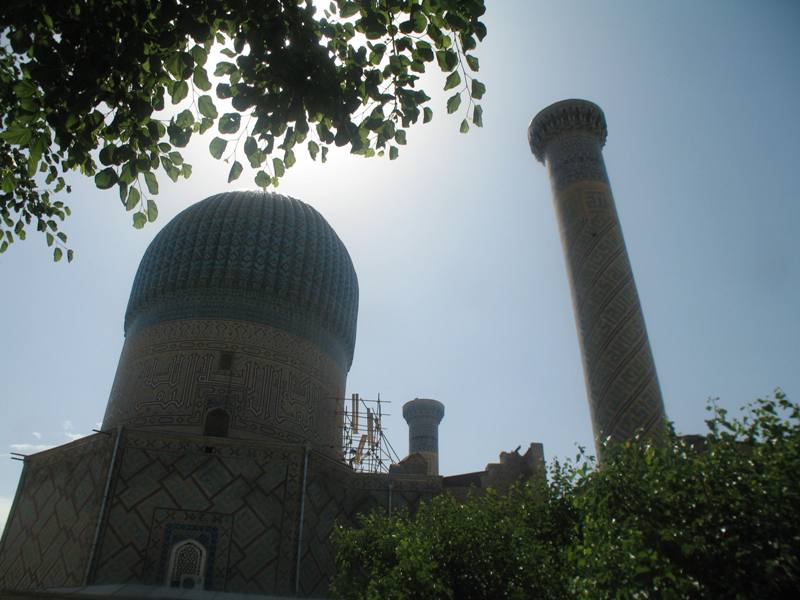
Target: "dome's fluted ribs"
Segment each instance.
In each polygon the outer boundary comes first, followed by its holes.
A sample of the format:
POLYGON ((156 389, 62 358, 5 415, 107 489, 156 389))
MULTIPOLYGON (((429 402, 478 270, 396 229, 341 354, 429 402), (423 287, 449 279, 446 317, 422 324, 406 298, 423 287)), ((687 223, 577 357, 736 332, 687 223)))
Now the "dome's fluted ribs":
POLYGON ((306 207, 308 221, 311 227, 309 255, 314 257, 313 261, 310 260, 307 269, 307 279, 305 284, 304 297, 304 303, 308 306, 314 309, 316 300, 315 293, 318 289, 317 284, 319 277, 319 259, 321 252, 321 239, 320 222, 315 211, 313 211, 310 207, 306 207))
POLYGON ((256 238, 256 249, 255 262, 253 266, 252 288, 259 291, 267 288, 266 279, 268 266, 269 246, 269 226, 274 214, 274 202, 263 201, 262 206, 261 219, 255 232, 256 238))
POLYGON ((253 202, 253 206, 251 210, 247 215, 251 223, 251 227, 246 227, 246 234, 248 242, 248 250, 243 257, 244 264, 247 266, 244 275, 245 285, 246 289, 253 291, 260 289, 260 277, 263 271, 263 254, 260 264, 259 259, 260 234, 266 220, 266 214, 268 203, 263 201, 263 194, 260 194, 257 201, 253 202))
POLYGON ((134 282, 126 316, 126 335, 137 328, 168 320, 192 318, 229 318, 268 324, 302 336, 323 348, 337 361, 349 367, 354 346, 358 296, 357 279, 345 247, 321 215, 312 208, 295 199, 261 192, 237 192, 213 196, 184 210, 155 237, 142 260, 134 282))
POLYGON ((281 220, 280 245, 280 249, 278 253, 277 274, 277 280, 276 287, 280 298, 286 300, 289 296, 289 289, 290 285, 289 278, 292 256, 294 249, 294 210, 292 210, 291 201, 283 203, 285 214, 281 220))
POLYGON ((299 218, 296 219, 295 230, 295 240, 294 251, 292 255, 292 267, 290 271, 289 301, 295 305, 299 305, 301 292, 307 242, 306 227, 307 229, 307 220, 305 217, 303 207, 296 202, 295 213, 299 218))
POLYGON ((275 297, 280 297, 280 291, 278 285, 278 269, 282 230, 281 221, 284 216, 284 203, 282 199, 274 205, 274 217, 269 223, 270 233, 267 241, 269 248, 267 268, 267 276, 264 283, 272 290, 275 297))
POLYGON ((327 230, 323 227, 319 237, 319 250, 314 289, 311 305, 318 314, 322 315, 321 301, 320 301, 322 289, 326 289, 327 280, 326 276, 328 265, 328 255, 327 230))
POLYGON ((174 262, 175 266, 176 277, 175 282, 171 289, 174 292, 184 289, 189 285, 191 271, 194 258, 194 250, 193 245, 188 242, 196 231, 199 226, 197 222, 181 218, 175 231, 175 235, 179 240, 181 251, 174 262))
POLYGON ((322 290, 332 290, 332 282, 333 270, 332 266, 333 260, 333 252, 330 241, 331 235, 330 231, 324 228, 323 233, 321 246, 323 259, 320 264, 322 269, 321 276, 321 283, 316 305, 316 309, 321 318, 326 322, 332 323, 332 328, 335 332, 336 326, 329 317, 329 313, 328 308, 330 303, 322 295, 322 290))
POLYGON ((310 259, 313 257, 314 229, 314 219, 310 209, 307 205, 301 204, 300 209, 303 214, 302 223, 303 221, 303 250, 297 283, 297 295, 294 300, 299 304, 308 306, 308 298, 310 286, 310 269, 314 262, 310 259))

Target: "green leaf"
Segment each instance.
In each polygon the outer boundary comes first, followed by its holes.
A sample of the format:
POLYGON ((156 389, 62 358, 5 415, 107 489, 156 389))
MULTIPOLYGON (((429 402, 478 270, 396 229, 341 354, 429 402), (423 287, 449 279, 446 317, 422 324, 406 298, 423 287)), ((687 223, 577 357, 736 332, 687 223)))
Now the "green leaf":
POLYGON ((176 125, 182 128, 186 128, 192 126, 194 123, 194 116, 191 110, 185 109, 178 114, 175 120, 176 125))
POLYGON ((142 212, 138 212, 133 214, 133 226, 137 229, 143 228, 147 221, 146 215, 142 212))
POLYGON ((147 219, 149 222, 153 222, 157 219, 158 213, 157 205, 152 199, 148 199, 147 204, 147 219))
POLYGON ((228 84, 220 83, 217 84, 215 92, 218 98, 223 99, 232 98, 231 86, 228 84))
POLYGON ((457 86, 461 83, 461 78, 458 71, 454 71, 447 77, 444 88, 445 91, 453 88, 457 86))
POLYGON ((193 82, 196 87, 203 91, 207 91, 211 89, 211 84, 208 78, 206 70, 201 66, 197 66, 193 72, 193 82))
POLYGON ((317 155, 319 151, 319 147, 318 145, 315 141, 311 140, 308 143, 308 150, 312 160, 316 160, 317 155))
POLYGON ((256 185, 261 188, 265 188, 269 186, 271 179, 269 175, 263 170, 259 170, 256 175, 255 180, 254 179, 256 185))
POLYGON ((283 160, 286 168, 290 168, 296 163, 296 159, 293 150, 286 150, 283 160))
POLYGON ((198 108, 201 115, 207 118, 212 119, 216 119, 218 115, 218 112, 213 102, 213 99, 208 95, 201 95, 198 100, 198 108))
POLYGON ((239 129, 241 118, 240 113, 225 113, 220 119, 218 125, 218 129, 220 133, 227 134, 235 133, 239 129))
POLYGON ((212 156, 217 159, 220 159, 226 148, 228 142, 224 139, 218 137, 214 137, 209 145, 209 149, 212 156))
POLYGON ((111 165, 113 162, 113 158, 115 147, 114 145, 106 145, 100 150, 99 157, 101 164, 106 165, 111 165))
POLYGON ((412 14, 413 28, 414 32, 419 33, 423 33, 427 26, 427 18, 422 10, 417 10, 412 14))
POLYGON ((359 5, 355 2, 350 1, 348 2, 344 2, 340 7, 340 16, 345 19, 351 17, 359 12, 359 5))
POLYGON ((58 262, 62 259, 63 253, 62 249, 58 247, 57 246, 54 250, 53 256, 54 258, 54 262, 58 262))
POLYGON ((196 45, 189 51, 197 64, 202 65, 206 62, 208 54, 206 50, 200 45, 196 45))
POLYGON ((128 192, 127 200, 125 204, 127 212, 133 210, 139 204, 140 200, 140 194, 138 189, 132 186, 128 192))
POLYGON ((46 232, 46 242, 48 247, 52 246, 54 242, 54 237, 52 233, 48 232, 46 232))
POLYGON ((460 133, 467 133, 469 130, 469 124, 466 119, 463 119, 460 125, 460 130, 459 128, 460 133))
POLYGON ((399 144, 404 146, 406 143, 406 131, 401 129, 396 131, 394 140, 399 144))
POLYGON ((159 193, 159 189, 157 180, 155 174, 151 171, 147 171, 143 173, 146 185, 148 190, 151 194, 156 195, 159 193))
POLYGON ((133 160, 130 160, 123 165, 119 176, 119 181, 124 184, 129 185, 135 181, 138 171, 133 160))
POLYGON ((425 107, 423 110, 423 123, 427 123, 431 121, 433 116, 433 111, 429 107, 425 107))
POLYGON ((395 146, 390 146, 389 152, 390 160, 394 160, 398 158, 399 152, 397 147, 395 146))
POLYGON ((23 79, 23 80, 17 83, 13 86, 13 90, 15 94, 18 98, 28 98, 32 97, 36 93, 38 89, 36 85, 31 81, 27 79, 23 79))
POLYGON ((447 101, 447 110, 448 114, 454 113, 459 107, 461 102, 461 98, 460 93, 456 93, 450 97, 447 101))
POLYGON ((177 78, 181 76, 181 62, 179 54, 176 52, 170 52, 164 62, 164 65, 166 69, 172 76, 177 78))
POLYGON ((67 252, 67 259, 70 264, 73 260, 74 256, 74 252, 72 249, 68 249, 67 252))
POLYGON ((470 55, 466 55, 466 61, 470 69, 475 72, 479 71, 479 60, 477 57, 470 55))
POLYGON ((187 97, 189 89, 187 81, 177 81, 174 85, 171 95, 171 99, 173 104, 177 104, 185 98, 187 97))
POLYGON ((456 53, 453 50, 450 49, 446 50, 440 50, 436 52, 436 56, 439 67, 442 71, 449 72, 456 68, 458 62, 458 58, 456 53))
POLYGON ((200 122, 199 131, 201 135, 207 131, 212 127, 214 123, 214 119, 208 118, 202 118, 200 122))
POLYGON ((481 99, 484 94, 486 90, 485 85, 477 80, 473 78, 472 85, 472 90, 471 94, 472 98, 477 99, 481 99))
POLYGON ((483 127, 482 116, 482 107, 476 104, 473 111, 473 123, 478 127, 483 127))
POLYGON ((176 182, 182 172, 174 165, 164 166, 168 177, 174 182, 176 182))
POLYGON ((108 189, 115 185, 118 179, 115 170, 111 167, 107 167, 95 175, 95 184, 100 189, 108 189))
POLYGON ((0 133, 0 138, 11 144, 23 146, 27 145, 32 138, 32 130, 28 127, 12 124, 8 129, 0 133))
POLYGON ((285 174, 285 170, 283 162, 277 158, 273 158, 273 166, 276 177, 281 177, 285 174))
POLYGON ((254 137, 248 136, 245 141, 243 148, 244 148, 245 155, 249 158, 258 151, 258 147, 257 142, 254 137))
POLYGON ((228 184, 235 180, 239 178, 243 170, 243 165, 238 161, 234 161, 234 162, 229 172, 228 179, 228 184))
POLYGON ((224 61, 220 61, 216 66, 214 73, 214 77, 221 77, 225 75, 229 74, 238 70, 235 64, 230 62, 224 61))

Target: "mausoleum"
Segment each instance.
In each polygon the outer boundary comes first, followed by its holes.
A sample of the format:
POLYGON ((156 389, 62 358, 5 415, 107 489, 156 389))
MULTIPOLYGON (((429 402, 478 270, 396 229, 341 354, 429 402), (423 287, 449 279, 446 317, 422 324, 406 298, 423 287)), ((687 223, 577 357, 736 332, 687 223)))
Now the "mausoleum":
MULTIPOLYGON (((159 232, 145 253, 134 280, 124 321, 125 340, 101 429, 93 435, 26 457, 16 497, 0 545, 0 590, 71 593, 126 589, 130 597, 153 597, 157 588, 310 597, 326 597, 334 566, 329 537, 335 524, 353 524, 359 513, 414 508, 422 501, 443 492, 463 497, 470 488, 504 490, 517 479, 545 476, 542 445, 532 443, 525 454, 505 452, 482 472, 439 476, 439 427, 446 405, 428 397, 406 402, 402 413, 409 426, 409 454, 401 461, 384 447, 380 404, 347 393, 346 379, 353 360, 357 328, 358 282, 353 262, 340 238, 318 212, 299 200, 260 191, 217 194, 185 209, 159 232)), ((603 111, 589 101, 569 100, 552 105, 536 115, 528 131, 531 150, 548 168, 567 263, 593 425, 597 439, 625 440, 638 432, 656 437, 664 420, 664 408, 642 312, 602 155, 607 133, 603 111)))

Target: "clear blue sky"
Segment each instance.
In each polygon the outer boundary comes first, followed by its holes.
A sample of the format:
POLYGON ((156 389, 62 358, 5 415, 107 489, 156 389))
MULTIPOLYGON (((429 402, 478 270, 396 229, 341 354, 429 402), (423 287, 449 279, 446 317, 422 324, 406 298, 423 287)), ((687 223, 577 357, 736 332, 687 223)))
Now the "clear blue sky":
MULTIPOLYGON (((440 430, 441 471, 446 474, 480 470, 503 450, 542 441, 547 458, 573 455, 576 443, 592 448, 591 428, 568 285, 546 172, 527 149, 526 128, 534 113, 558 99, 587 98, 603 107, 610 127, 605 156, 643 307, 669 417, 681 432, 702 432, 707 397, 718 396, 722 405, 735 408, 780 386, 794 399, 800 398, 800 264, 796 239, 800 216, 798 144, 800 137, 800 5, 796 2, 681 1, 545 2, 490 2, 486 19, 489 35, 477 53, 488 92, 484 102, 484 128, 461 136, 457 119, 444 116, 444 93, 434 96, 434 123, 412 129, 398 161, 366 160, 335 153, 326 166, 303 159, 288 174, 278 190, 312 204, 329 220, 350 251, 359 278, 361 294, 355 359, 347 391, 394 402, 387 433, 401 455, 407 450, 407 429, 400 415, 401 403, 420 395, 443 401, 447 412, 440 430)), ((179 210, 213 193, 225 191, 227 167, 207 156, 207 141, 191 146, 195 176, 187 182, 161 181, 160 219, 141 232, 133 229, 114 192, 97 192, 90 182, 74 179, 73 217, 64 225, 78 256, 73 264, 51 264, 49 250, 34 233, 0 257, 2 330, 0 447, 3 452, 62 444, 91 430, 102 418, 123 341, 123 315, 138 262, 149 241, 179 210)), ((14 495, 21 463, 4 459, 0 464, 0 520, 14 495)), ((236 187, 251 186, 247 171, 236 187)))

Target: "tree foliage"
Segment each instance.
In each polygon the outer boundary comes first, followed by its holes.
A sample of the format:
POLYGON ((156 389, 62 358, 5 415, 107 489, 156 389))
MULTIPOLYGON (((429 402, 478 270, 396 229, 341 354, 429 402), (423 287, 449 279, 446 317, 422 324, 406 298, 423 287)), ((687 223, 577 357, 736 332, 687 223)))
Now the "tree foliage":
POLYGON ((566 492, 569 488, 556 483, 548 486, 542 483, 516 487, 506 496, 491 491, 462 503, 447 495, 438 497, 420 507, 413 519, 403 512, 390 516, 374 513, 362 519, 358 528, 351 529, 339 528, 335 533, 338 572, 333 587, 334 596, 340 600, 428 598, 480 599, 489 598, 536 598, 560 600, 567 594, 567 581, 556 577, 565 572, 566 549, 573 534, 574 515, 566 492))
POLYGON ((444 495, 423 506, 414 517, 370 515, 355 529, 339 529, 335 535, 339 570, 334 586, 338 598, 376 598, 770 598, 793 597, 800 585, 800 406, 778 391, 773 399, 757 400, 742 418, 730 418, 724 410, 711 406, 708 435, 685 438, 670 432, 663 444, 653 446, 638 440, 608 448, 600 468, 581 454, 575 463, 551 465, 549 481, 522 485, 506 497, 490 494, 474 497, 462 504, 444 495))
POLYGON ((157 217, 158 173, 164 173, 173 181, 192 175, 181 153, 194 135, 216 130, 208 151, 230 165, 229 183, 242 175, 245 160, 256 171, 255 184, 261 187, 277 184, 303 145, 312 159, 325 161, 329 146, 342 146, 359 155, 397 157, 410 125, 433 118, 427 93, 418 86, 420 75, 434 65, 446 75, 447 112, 465 111, 461 131, 483 123, 479 101, 486 89, 473 75, 480 66, 472 52, 487 33, 481 20, 485 0, 333 0, 320 12, 311 0, 68 0, 61 2, 3 1, 0 5, 0 184, 0 253, 34 224, 56 248, 54 256, 58 261, 67 238, 57 227, 70 211, 54 194, 69 190, 63 175, 73 170, 92 177, 98 189, 117 189, 124 208, 133 212, 133 226, 140 227, 157 217))

